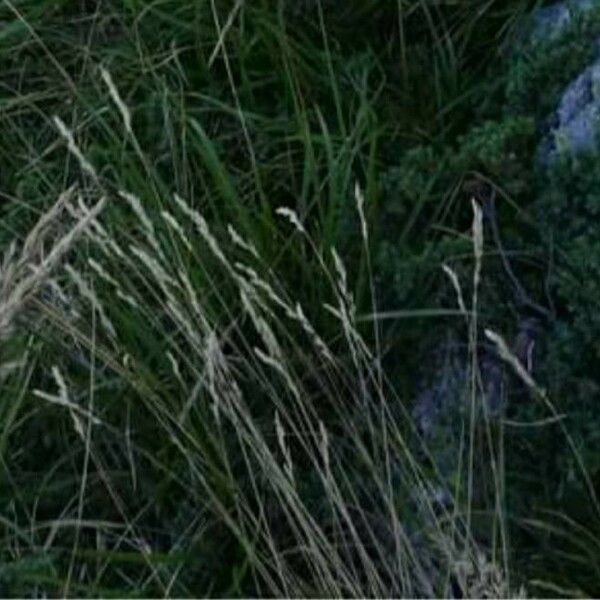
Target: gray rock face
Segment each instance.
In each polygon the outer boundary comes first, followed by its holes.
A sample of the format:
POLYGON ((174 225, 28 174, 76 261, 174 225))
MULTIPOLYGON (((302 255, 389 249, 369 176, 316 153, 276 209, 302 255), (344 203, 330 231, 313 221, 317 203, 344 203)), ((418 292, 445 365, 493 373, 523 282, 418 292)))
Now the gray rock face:
MULTIPOLYGON (((433 375, 433 379, 422 383, 416 397, 412 412, 412 418, 421 436, 427 441, 441 429, 443 437, 447 439, 458 436, 457 428, 462 416, 469 415, 471 410, 470 381, 471 358, 465 345, 458 342, 451 335, 432 354, 426 370, 433 375)), ((482 344, 478 349, 476 408, 476 419, 498 419, 504 411, 504 388, 505 378, 504 365, 494 348, 482 344)), ((514 355, 528 372, 533 372, 533 352, 536 339, 540 332, 540 320, 534 317, 525 317, 518 322, 514 338, 510 346, 514 355)))
POLYGON ((532 16, 532 29, 531 34, 535 40, 540 40, 551 39, 560 33, 571 21, 575 16, 593 8, 599 4, 596 0, 570 0, 572 1, 561 2, 536 10, 532 16))
POLYGON ((573 155, 583 151, 587 151, 597 149, 598 135, 600 128, 600 51, 596 61, 567 86, 560 99, 556 109, 549 119, 549 132, 542 140, 538 148, 538 160, 541 165, 548 166, 554 161, 560 152, 566 152, 573 155))
POLYGON ((447 415, 453 415, 462 402, 465 389, 467 389, 468 359, 465 355, 463 349, 455 342, 446 344, 431 356, 428 362, 428 369, 433 368, 434 377, 433 381, 421 382, 420 389, 416 397, 412 413, 412 417, 420 434, 426 438, 430 437, 436 427, 447 421, 447 415))
MULTIPOLYGON (((420 434, 426 439, 430 439, 436 428, 456 428, 461 415, 469 414, 470 408, 469 380, 470 360, 465 346, 453 341, 445 344, 433 354, 427 368, 433 372, 433 380, 423 384, 416 398, 412 413, 412 417, 420 434)), ((478 390, 477 407, 478 417, 494 418, 499 416, 502 410, 502 397, 503 369, 500 361, 491 348, 480 348, 478 371, 482 389, 478 390)))
MULTIPOLYGON (((548 119, 546 125, 547 132, 539 143, 537 151, 537 162, 544 167, 550 166, 561 152, 573 155, 585 151, 597 149, 597 134, 600 127, 600 39, 596 60, 568 85, 562 95, 555 110, 548 119)), ((600 0, 570 0, 539 9, 532 16, 533 25, 530 37, 534 42, 551 39, 559 35, 576 16, 592 9, 600 7, 600 0)))

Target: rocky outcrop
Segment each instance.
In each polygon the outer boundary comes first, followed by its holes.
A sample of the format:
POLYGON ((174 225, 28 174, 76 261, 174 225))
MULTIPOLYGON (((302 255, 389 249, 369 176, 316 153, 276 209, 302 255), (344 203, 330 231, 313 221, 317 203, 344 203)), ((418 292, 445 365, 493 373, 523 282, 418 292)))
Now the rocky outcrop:
MULTIPOLYGON (((598 149, 598 131, 600 127, 600 38, 599 36, 595 61, 567 85, 559 100, 556 108, 546 121, 544 134, 537 150, 537 162, 544 167, 549 167, 561 153, 575 154, 586 151, 598 149)), ((535 40, 547 40, 557 36, 579 15, 593 9, 600 9, 600 2, 596 0, 577 0, 579 1, 563 2, 540 9, 534 13, 532 35, 535 40)))
POLYGON ((552 164, 560 153, 576 154, 585 151, 598 150, 598 132, 600 128, 600 42, 598 43, 598 54, 595 62, 587 68, 575 79, 565 89, 555 110, 549 118, 547 124, 547 131, 538 148, 538 160, 541 165, 546 167, 552 164))
POLYGON ((598 5, 597 0, 569 0, 571 1, 561 2, 545 7, 540 8, 535 11, 532 16, 532 25, 529 35, 537 40, 545 40, 550 39, 558 35, 571 23, 572 19, 598 5))

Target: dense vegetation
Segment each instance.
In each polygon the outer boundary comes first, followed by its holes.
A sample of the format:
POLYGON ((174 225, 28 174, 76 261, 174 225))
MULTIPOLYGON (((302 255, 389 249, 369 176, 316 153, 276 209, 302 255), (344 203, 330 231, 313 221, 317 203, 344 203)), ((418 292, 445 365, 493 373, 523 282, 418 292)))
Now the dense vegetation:
POLYGON ((599 29, 596 11, 574 20, 557 38, 528 38, 526 16, 537 4, 523 0, 436 2, 425 0, 193 0, 0 0, 0 241, 4 253, 0 283, 0 595, 142 596, 173 595, 405 596, 588 595, 600 595, 600 488, 598 379, 600 246, 594 222, 600 211, 600 172, 595 155, 561 156, 550 170, 536 164, 536 150, 548 116, 565 86, 593 58, 599 29), (490 330, 511 341, 533 319, 537 330, 531 374, 520 369, 490 330), (445 397, 439 419, 425 432, 413 422, 420 398, 433 390, 445 397), (486 370, 501 375, 499 414, 486 414, 486 370))

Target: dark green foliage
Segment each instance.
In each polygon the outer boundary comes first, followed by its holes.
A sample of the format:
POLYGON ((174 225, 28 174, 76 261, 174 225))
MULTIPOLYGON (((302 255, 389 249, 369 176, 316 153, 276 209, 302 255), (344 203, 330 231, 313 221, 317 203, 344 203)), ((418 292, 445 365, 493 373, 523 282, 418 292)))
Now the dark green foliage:
MULTIPOLYGON (((511 210, 506 204, 499 204, 499 224, 508 250, 522 249, 522 259, 514 259, 515 271, 539 303, 551 302, 555 317, 546 324, 536 348, 535 374, 562 415, 596 487, 600 489, 598 450, 600 415, 597 405, 600 383, 596 366, 600 357, 600 322, 598 315, 600 268, 600 245, 598 241, 598 218, 600 210, 600 176, 597 154, 563 158, 548 171, 536 168, 533 155, 549 115, 566 85, 589 64, 597 53, 598 15, 594 13, 575 21, 559 38, 522 45, 497 68, 493 66, 483 88, 490 94, 472 109, 473 121, 451 143, 430 143, 403 151, 397 164, 382 176, 383 210, 386 215, 384 230, 393 241, 382 243, 378 259, 388 295, 393 288, 399 306, 423 306, 423 298, 438 306, 451 305, 456 299, 437 290, 449 283, 438 273, 441 261, 450 262, 467 283, 471 267, 452 258, 468 254, 468 246, 453 235, 440 233, 436 227, 423 237, 431 223, 465 230, 469 223, 469 206, 460 190, 462 180, 474 170, 486 176, 515 202, 511 210)), ((506 440, 509 481, 509 505, 517 524, 527 515, 538 515, 540 523, 549 523, 546 508, 565 515, 558 535, 571 538, 578 524, 587 523, 593 538, 600 530, 598 516, 590 507, 577 462, 559 426, 549 424, 536 430, 507 429, 506 440)), ((504 275, 498 260, 490 258, 485 260, 484 295, 481 303, 482 319, 486 326, 500 327, 508 335, 515 325, 510 288, 501 284, 504 275)), ((518 524, 513 542, 527 552, 536 543, 544 543, 544 550, 529 573, 542 580, 552 580, 547 571, 548 564, 560 564, 566 557, 552 551, 553 532, 532 528, 521 538, 518 524)), ((556 571, 555 583, 565 589, 597 593, 596 565, 576 565, 567 559, 556 571)), ((534 402, 513 380, 509 386, 508 417, 524 422, 548 418, 547 408, 534 402)), ((439 460, 448 460, 448 454, 442 453, 439 460)), ((411 352, 399 362, 410 361, 411 352)))

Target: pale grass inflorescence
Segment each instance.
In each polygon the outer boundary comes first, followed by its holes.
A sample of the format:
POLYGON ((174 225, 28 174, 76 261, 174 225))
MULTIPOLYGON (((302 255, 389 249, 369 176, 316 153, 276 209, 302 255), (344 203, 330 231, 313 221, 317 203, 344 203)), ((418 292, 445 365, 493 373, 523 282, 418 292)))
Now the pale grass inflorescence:
MULTIPOLYGON (((85 276, 70 265, 64 266, 74 292, 98 316, 97 351, 103 343, 115 369, 137 391, 159 428, 184 457, 190 471, 184 477, 204 491, 207 505, 225 522, 247 552, 257 589, 269 594, 296 596, 313 592, 334 596, 434 595, 444 581, 464 579, 476 591, 491 571, 459 517, 434 501, 431 478, 425 475, 411 448, 409 423, 391 404, 398 401, 373 369, 373 354, 356 327, 354 304, 342 258, 333 250, 333 270, 326 273, 335 305, 323 308, 337 316, 350 363, 336 357, 344 349, 338 344, 335 350, 321 337, 300 304, 285 295, 283 282, 266 280, 258 273, 265 270, 253 245, 229 228, 230 236, 253 262, 231 261, 204 218, 182 198, 174 196, 174 212, 161 211, 164 228, 145 209, 142 200, 121 191, 136 220, 142 237, 107 232, 97 208, 84 214, 88 243, 90 272, 85 276), (141 311, 149 330, 168 341, 164 357, 179 388, 180 399, 168 407, 160 387, 152 388, 136 370, 144 356, 134 356, 127 371, 116 367, 125 351, 119 349, 119 330, 110 317, 120 303, 118 311, 141 311), (228 502, 212 478, 193 424, 197 418, 214 419, 214 426, 207 423, 224 477, 235 492, 228 502), (210 272, 211 259, 220 267, 213 271, 212 291, 223 309, 219 318, 204 300, 207 291, 193 278, 200 271, 210 272), (316 476, 314 498, 307 498, 302 477, 316 476), (236 288, 242 313, 232 309, 225 294, 236 288), (248 319, 258 338, 249 340, 248 319), (413 514, 414 523, 407 523, 406 514, 413 514)), ((60 389, 58 395, 37 391, 39 397, 68 409, 80 436, 88 422, 97 427, 102 420, 70 400, 58 367, 53 372, 60 389)), ((279 211, 306 237, 307 232, 292 211, 279 211)), ((500 571, 493 571, 494 586, 503 586, 500 571)))
MULTIPOLYGON (((148 460, 144 447, 131 441, 131 421, 149 414, 157 436, 186 466, 170 474, 187 493, 198 514, 222 523, 241 547, 256 593, 272 596, 351 596, 368 597, 448 595, 455 584, 468 596, 510 595, 504 567, 487 560, 459 509, 436 499, 437 476, 427 473, 415 450, 418 444, 409 416, 381 371, 380 358, 361 335, 344 260, 334 247, 323 253, 296 212, 283 206, 276 211, 298 235, 295 243, 307 245, 331 289, 321 311, 336 318, 339 332, 334 342, 322 335, 309 312, 287 290, 284 278, 262 260, 253 240, 244 239, 231 224, 226 227, 231 244, 225 246, 194 204, 176 194, 153 205, 129 191, 102 192, 100 200, 89 209, 71 188, 33 229, 20 254, 11 246, 2 265, 1 332, 7 331, 19 308, 38 292, 54 271, 54 286, 77 306, 76 314, 59 305, 45 311, 54 327, 77 340, 78 357, 64 356, 65 364, 77 358, 89 371, 88 389, 72 389, 61 364, 51 368, 55 391, 35 390, 38 398, 69 412, 77 437, 101 475, 124 531, 113 547, 141 547, 148 577, 168 596, 180 573, 152 560, 155 549, 126 506, 117 483, 111 480, 98 451, 103 436, 116 436, 135 491, 140 460, 148 460), (127 408, 106 408, 97 398, 102 380, 123 390, 127 408), (114 231, 100 211, 128 207, 128 226, 114 231), (43 250, 46 233, 67 212, 76 222, 43 250), (125 337, 152 337, 161 349, 149 362, 143 351, 125 337), (75 242, 85 236, 84 260, 68 255, 75 242), (144 331, 124 332, 119 325, 129 315, 144 331)), ((78 147, 72 134, 58 118, 55 125, 93 185, 87 194, 101 194, 101 179, 78 147)), ((78 498, 77 527, 65 592, 71 583, 84 515, 86 474, 78 498)), ((131 117, 107 70, 101 73, 131 137, 131 117)), ((481 215, 475 209, 475 314, 481 263, 481 215)), ((369 239, 363 195, 357 186, 355 197, 365 249, 369 239)), ((191 539, 202 536, 206 525, 200 516, 190 522, 186 535, 191 539)), ((460 311, 467 315, 457 277, 447 270, 459 295, 460 311)), ((109 539, 101 524, 97 525, 99 537, 109 539)), ((474 353, 476 322, 471 331, 474 353)))
POLYGON ((53 272, 62 262, 66 255, 101 211, 105 203, 105 198, 100 199, 91 209, 86 209, 85 213, 77 216, 73 225, 69 228, 65 227, 63 217, 64 213, 74 211, 70 204, 76 191, 71 188, 62 194, 54 205, 42 216, 26 237, 20 251, 13 242, 4 253, 0 276, 0 339, 7 337, 16 318, 24 305, 44 287, 49 284, 53 272), (55 230, 63 229, 62 235, 55 230))

